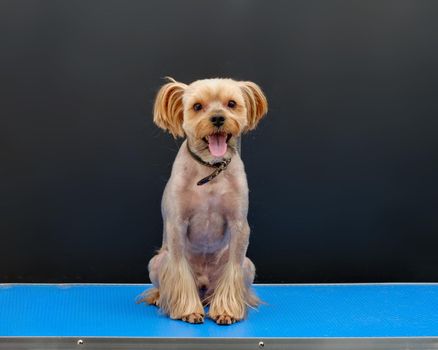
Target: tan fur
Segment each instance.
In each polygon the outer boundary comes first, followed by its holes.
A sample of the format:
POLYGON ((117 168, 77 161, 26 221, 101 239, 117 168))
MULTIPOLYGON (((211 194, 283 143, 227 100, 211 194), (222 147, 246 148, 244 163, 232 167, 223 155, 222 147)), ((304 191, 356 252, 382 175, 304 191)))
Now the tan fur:
POLYGON ((159 290, 156 288, 152 288, 148 290, 147 290, 143 293, 140 296, 137 302, 137 303, 141 303, 144 302, 151 305, 159 306, 158 302, 160 293, 159 294, 159 290))
POLYGON ((157 94, 154 106, 154 123, 164 130, 168 130, 176 139, 177 136, 184 137, 184 132, 182 128, 183 114, 182 98, 186 85, 178 82, 171 78, 168 78, 169 82, 162 87, 157 94))
POLYGON ((246 315, 247 306, 254 307, 258 306, 260 303, 259 299, 254 295, 249 286, 244 283, 244 277, 242 268, 236 264, 228 263, 225 267, 225 269, 212 296, 209 313, 210 317, 215 320, 222 315, 232 316, 236 320, 242 320, 246 315))
POLYGON ((219 324, 230 324, 244 318, 248 307, 256 307, 260 302, 251 289, 255 273, 254 265, 246 256, 249 239, 249 226, 247 222, 248 202, 248 187, 243 164, 236 150, 237 139, 244 132, 254 129, 259 121, 267 113, 267 101, 260 87, 251 82, 240 82, 229 79, 209 79, 196 81, 188 85, 171 80, 158 91, 154 109, 154 121, 159 127, 168 131, 175 137, 186 136, 173 165, 171 176, 164 191, 162 203, 163 225, 163 245, 149 263, 149 276, 155 288, 144 294, 142 301, 157 305, 172 318, 192 323, 203 322, 204 310, 202 305, 210 304, 210 316, 219 324), (218 162, 226 158, 231 158, 228 168, 207 184, 198 187, 196 182, 212 173, 212 169, 197 162, 188 151, 188 147, 206 162, 218 162), (210 153, 207 138, 214 133, 227 134, 227 149, 223 157, 217 157, 210 153), (218 115, 224 118, 223 126, 215 126, 210 117, 218 115), (201 104, 202 109, 196 110, 194 104, 201 104), (230 107, 230 100, 235 101, 235 107, 230 107))
POLYGON ((204 315, 204 311, 189 264, 187 263, 186 259, 182 259, 178 262, 174 261, 171 259, 167 259, 166 263, 162 265, 159 278, 160 283, 158 304, 162 310, 172 318, 175 319, 180 319, 193 313, 204 315))
POLYGON ((244 96, 246 103, 248 115, 248 125, 247 130, 253 130, 257 125, 261 118, 265 116, 268 110, 268 104, 265 96, 259 86, 252 82, 242 82, 241 86, 244 96))

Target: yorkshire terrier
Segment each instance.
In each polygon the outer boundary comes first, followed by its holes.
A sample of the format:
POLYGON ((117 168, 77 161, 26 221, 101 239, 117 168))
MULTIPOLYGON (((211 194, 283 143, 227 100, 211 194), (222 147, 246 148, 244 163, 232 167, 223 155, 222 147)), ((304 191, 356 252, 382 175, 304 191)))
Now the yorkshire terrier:
POLYGON ((247 220, 248 204, 248 186, 243 163, 237 151, 238 139, 241 134, 253 129, 267 112, 268 106, 266 98, 260 87, 253 82, 219 78, 199 80, 187 85, 168 77, 168 83, 161 87, 156 97, 154 108, 154 121, 157 126, 169 132, 175 137, 185 137, 173 164, 170 178, 165 188, 162 200, 163 232, 162 247, 149 263, 149 277, 154 286, 143 294, 142 301, 158 306, 162 311, 173 319, 179 319, 191 323, 203 323, 205 314, 204 306, 209 306, 209 316, 218 324, 231 324, 245 318, 248 307, 257 307, 260 301, 251 288, 255 274, 254 264, 246 255, 249 240, 250 230, 247 220))

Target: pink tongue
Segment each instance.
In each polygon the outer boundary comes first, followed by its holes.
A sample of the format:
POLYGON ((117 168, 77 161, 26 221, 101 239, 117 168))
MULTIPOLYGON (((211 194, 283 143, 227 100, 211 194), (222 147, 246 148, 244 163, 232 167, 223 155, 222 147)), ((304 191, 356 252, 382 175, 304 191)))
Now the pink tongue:
POLYGON ((224 134, 213 134, 208 137, 208 141, 210 153, 215 157, 221 157, 225 154, 227 150, 226 135, 224 134))

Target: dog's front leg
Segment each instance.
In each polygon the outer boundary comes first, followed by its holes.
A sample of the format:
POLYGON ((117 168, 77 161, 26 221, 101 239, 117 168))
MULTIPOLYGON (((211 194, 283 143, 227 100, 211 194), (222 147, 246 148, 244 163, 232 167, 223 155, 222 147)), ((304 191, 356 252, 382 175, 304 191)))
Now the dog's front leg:
POLYGON ((229 227, 231 236, 229 248, 229 260, 224 266, 221 276, 214 291, 210 305, 209 316, 219 324, 230 324, 243 319, 246 316, 247 306, 251 306, 255 307, 259 304, 259 300, 251 291, 250 286, 254 277, 254 267, 250 260, 246 257, 246 253, 248 245, 250 229, 246 219, 229 222, 229 227))
POLYGON ((167 221, 165 226, 167 237, 167 245, 168 253, 159 272, 159 292, 160 294, 158 303, 161 309, 173 319, 180 319, 192 323, 202 323, 204 318, 204 309, 200 299, 191 268, 185 256, 185 237, 187 230, 187 224, 182 222, 174 223, 167 221))

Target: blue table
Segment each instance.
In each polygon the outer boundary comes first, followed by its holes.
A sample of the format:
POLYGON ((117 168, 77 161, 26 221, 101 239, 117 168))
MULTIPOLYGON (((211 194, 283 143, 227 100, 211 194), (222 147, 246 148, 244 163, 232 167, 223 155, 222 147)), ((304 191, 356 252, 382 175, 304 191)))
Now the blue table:
POLYGON ((34 284, 28 285, 2 284, 0 288, 0 349, 139 349, 163 349, 168 348, 207 349, 277 349, 286 348, 309 349, 398 349, 403 348, 438 349, 438 294, 438 284, 367 284, 345 285, 255 285, 255 291, 267 303, 256 310, 250 310, 247 320, 230 326, 219 326, 207 318, 205 324, 195 325, 169 319, 160 313, 156 307, 135 303, 136 298, 148 285, 78 284, 34 284))

